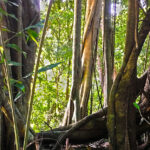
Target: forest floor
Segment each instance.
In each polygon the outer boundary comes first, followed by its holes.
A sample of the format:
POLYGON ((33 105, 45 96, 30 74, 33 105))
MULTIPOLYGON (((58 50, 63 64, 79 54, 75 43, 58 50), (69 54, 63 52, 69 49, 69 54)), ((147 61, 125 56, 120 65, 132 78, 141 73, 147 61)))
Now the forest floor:
MULTIPOLYGON (((67 145, 61 145, 61 148, 59 149, 64 150, 108 150, 109 144, 107 139, 101 139, 101 140, 88 144, 82 144, 74 145, 70 145, 70 144, 66 146, 67 145)), ((49 148, 43 147, 42 150, 47 150, 51 149, 54 145, 49 145, 49 148)))

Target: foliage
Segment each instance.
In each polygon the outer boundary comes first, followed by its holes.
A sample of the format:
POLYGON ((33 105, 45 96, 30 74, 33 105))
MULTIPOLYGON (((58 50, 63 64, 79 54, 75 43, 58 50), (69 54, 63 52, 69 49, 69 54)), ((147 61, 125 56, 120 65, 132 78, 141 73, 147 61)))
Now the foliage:
MULTIPOLYGON (((59 62, 63 62, 56 67, 58 68, 54 68, 50 71, 46 71, 47 69, 48 68, 43 68, 45 72, 38 74, 36 93, 35 93, 33 109, 32 120, 31 120, 33 128, 37 131, 48 129, 51 127, 57 127, 62 120, 62 119, 67 102, 66 97, 65 99, 66 86, 67 74, 72 75, 67 71, 70 70, 70 66, 68 66, 68 62, 71 58, 72 52, 72 34, 73 12, 73 1, 71 1, 67 3, 65 2, 56 2, 53 7, 51 13, 51 15, 49 19, 50 22, 49 27, 47 30, 46 39, 45 39, 41 62, 41 67, 45 66, 45 64, 55 64, 59 62)), ((43 19, 45 18, 44 13, 46 12, 42 12, 43 19)), ((48 4, 45 4, 45 8, 46 6, 48 4)))
MULTIPOLYGON (((49 19, 49 25, 47 29, 46 37, 42 54, 42 58, 40 64, 41 68, 49 64, 55 64, 61 62, 57 67, 38 74, 37 84, 34 100, 33 110, 31 123, 33 128, 35 131, 48 130, 55 127, 59 126, 63 116, 68 101, 66 98, 67 78, 69 74, 70 83, 68 88, 70 89, 71 83, 71 68, 68 64, 71 59, 72 55, 72 39, 73 17, 73 1, 61 1, 57 0, 53 6, 51 15, 49 19)), ((115 68, 118 73, 121 66, 123 59, 124 50, 126 33, 127 11, 127 0, 119 2, 118 0, 118 6, 121 7, 121 11, 117 14, 116 18, 115 39, 115 68)), ((93 112, 95 112, 101 108, 100 103, 100 99, 103 104, 103 97, 102 90, 99 83, 98 71, 97 68, 96 71, 98 83, 100 98, 99 100, 95 80, 93 77, 93 86, 92 90, 93 104, 93 112)), ((143 50, 139 58, 138 65, 138 75, 141 75, 146 58, 146 53, 148 38, 144 45, 143 50)), ((100 30, 98 46, 98 53, 100 56, 102 63, 103 61, 102 38, 102 34, 100 30)), ((83 29, 85 22, 85 12, 86 6, 85 8, 86 1, 82 1, 82 18, 81 35, 83 35, 83 29)), ((44 20, 45 16, 44 8, 41 12, 41 20, 44 20)), ((140 20, 144 17, 142 12, 140 9, 140 20)), ((47 3, 43 1, 42 5, 47 8, 47 3)), ((88 109, 88 113, 90 113, 90 102, 89 100, 88 109)), ((148 67, 148 62, 146 66, 148 67)), ((149 62, 149 59, 146 60, 149 62)), ((149 57, 149 51, 148 54, 149 57)))
POLYGON ((123 9, 117 17, 116 19, 116 23, 115 38, 115 66, 118 71, 121 66, 123 58, 124 50, 125 43, 126 31, 127 14, 127 9, 125 9, 127 8, 123 9))

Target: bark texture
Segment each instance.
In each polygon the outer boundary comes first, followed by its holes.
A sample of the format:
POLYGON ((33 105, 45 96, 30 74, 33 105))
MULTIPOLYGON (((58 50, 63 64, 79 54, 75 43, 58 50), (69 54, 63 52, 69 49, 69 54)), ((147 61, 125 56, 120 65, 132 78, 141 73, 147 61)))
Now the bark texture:
MULTIPOLYGON (((66 126, 57 128, 50 131, 41 132, 36 134, 36 140, 29 144, 31 145, 35 143, 38 143, 39 147, 44 149, 59 149, 59 146, 64 145, 67 138, 68 140, 69 138, 69 144, 77 145, 80 144, 86 144, 99 140, 101 140, 106 141, 104 140, 105 138, 107 142, 108 136, 108 134, 106 124, 106 120, 107 108, 104 109, 99 111, 91 115, 87 116, 76 123, 66 126)), ((146 143, 140 142, 141 135, 144 134, 149 131, 150 127, 149 126, 146 122, 143 122, 141 125, 141 117, 138 111, 136 111, 136 140, 138 141, 137 146, 140 150, 145 148, 149 145, 146 143)), ((142 79, 142 83, 145 83, 147 75, 143 75, 145 76, 142 79)), ((147 113, 150 113, 150 111, 146 111, 142 113, 144 117, 147 113)), ((143 87, 145 86, 141 86, 141 89, 145 88, 143 87)))
MULTIPOLYGON (((1 26, 2 36, 0 37, 4 42, 5 49, 5 53, 7 60, 12 61, 19 63, 20 63, 20 66, 12 66, 11 65, 9 74, 12 79, 18 80, 24 84, 25 88, 25 93, 22 93, 22 96, 16 101, 15 102, 15 111, 18 128, 19 132, 20 140, 21 141, 20 145, 22 145, 24 133, 25 125, 25 119, 27 111, 28 105, 28 100, 27 102, 30 92, 30 88, 31 76, 27 78, 22 78, 33 71, 35 55, 36 45, 33 40, 26 40, 27 34, 26 30, 24 29, 29 26, 34 25, 39 22, 40 15, 39 12, 40 10, 39 5, 39 1, 37 0, 32 1, 30 0, 14 0, 12 4, 11 2, 13 1, 9 0, 7 2, 1 1, 0 2, 0 7, 6 12, 11 15, 4 15, 3 13, 2 16, 1 26), (22 52, 17 51, 11 47, 7 47, 7 44, 15 44, 20 48, 22 52), (23 53, 26 53, 26 57, 25 57, 23 53), (11 16, 12 15, 14 14, 15 18, 11 16), (18 6, 14 5, 15 2, 18 6), (8 31, 6 30, 2 30, 4 29, 8 29, 8 31)), ((1 65, 0 74, 3 76, 0 79, 1 86, 0 91, 0 93, 1 109, 4 115, 3 120, 3 130, 2 134, 3 138, 3 144, 2 149, 8 150, 12 149, 11 150, 15 149, 14 142, 13 125, 11 108, 9 104, 8 91, 4 89, 5 68, 4 68, 3 64, 1 65)), ((12 88, 13 98, 15 98, 17 94, 20 90, 13 85, 12 84, 12 88)), ((29 134, 31 138, 29 139, 33 139, 33 134, 30 129, 29 134)), ((38 29, 33 28, 32 30, 38 32, 38 29)))
MULTIPOLYGON (((66 113, 65 113, 67 120, 66 119, 64 120, 71 124, 73 113, 73 109, 75 109, 75 113, 76 119, 74 120, 79 120, 79 118, 84 118, 87 114, 87 106, 89 98, 89 96, 92 84, 92 75, 94 70, 97 53, 97 49, 99 30, 100 26, 101 6, 102 1, 97 0, 93 1, 94 0, 88 0, 87 3, 86 14, 85 19, 86 17, 85 23, 84 32, 81 51, 79 53, 80 46, 79 42, 80 38, 78 36, 74 37, 74 50, 76 49, 76 51, 74 51, 73 57, 73 69, 75 69, 73 72, 73 84, 70 99, 68 104, 66 113), (73 100, 74 102, 76 107, 74 107, 73 100), (75 45, 75 43, 79 43, 78 44, 75 45)), ((79 21, 78 24, 76 22, 74 30, 74 35, 80 34, 79 33, 79 21)))
POLYGON ((89 94, 91 89, 92 81, 92 76, 94 69, 97 52, 97 46, 99 31, 100 24, 101 8, 101 2, 103 2, 98 0, 92 1, 94 0, 88 0, 87 2, 86 17, 86 21, 84 31, 83 39, 82 43, 81 60, 81 76, 80 95, 79 94, 80 101, 80 106, 81 118, 85 117, 87 114, 87 106, 89 98, 89 94))
POLYGON ((80 72, 81 64, 80 49, 80 45, 81 27, 81 0, 77 0, 75 1, 74 2, 74 18, 73 35, 73 48, 72 65, 72 85, 71 92, 68 105, 66 110, 63 122, 63 125, 68 125, 72 122, 73 110, 75 114, 75 121, 78 121, 80 118, 80 108, 79 93, 81 73, 80 72))
POLYGON ((112 45, 115 45, 112 43, 113 41, 111 34, 112 36, 112 31, 111 14, 111 0, 104 0, 103 3, 103 45, 104 61, 104 91, 103 89, 104 95, 104 107, 107 107, 109 96, 111 88, 113 81, 113 62, 114 64, 113 60, 114 60, 113 58, 114 54, 112 45))
POLYGON ((112 88, 110 96, 110 101, 108 107, 108 118, 107 125, 110 138, 110 149, 117 150, 124 150, 128 149, 131 150, 135 150, 137 149, 136 140, 136 132, 135 109, 133 105, 133 103, 136 99, 140 92, 140 83, 138 79, 137 78, 137 60, 145 40, 150 28, 150 11, 149 9, 147 13, 140 30, 138 33, 138 47, 136 46, 135 31, 135 25, 137 17, 135 17, 136 15, 136 9, 138 9, 136 0, 132 0, 128 2, 128 11, 127 32, 126 36, 125 53, 123 63, 123 64, 117 76, 112 88))

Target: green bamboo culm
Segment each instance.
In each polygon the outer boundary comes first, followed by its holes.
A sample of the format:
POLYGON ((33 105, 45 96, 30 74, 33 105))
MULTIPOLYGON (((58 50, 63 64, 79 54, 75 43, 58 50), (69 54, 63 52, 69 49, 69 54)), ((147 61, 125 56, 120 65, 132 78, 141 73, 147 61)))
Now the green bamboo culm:
POLYGON ((29 99, 29 105, 27 117, 26 127, 25 132, 24 141, 23 150, 27 150, 26 149, 28 138, 28 132, 30 124, 30 119, 32 110, 33 100, 35 88, 37 75, 38 71, 39 64, 40 62, 40 58, 41 54, 44 41, 47 27, 48 23, 49 16, 53 2, 54 2, 54 0, 50 0, 47 12, 46 19, 44 25, 42 36, 40 42, 38 54, 36 62, 35 67, 33 82, 31 89, 31 93, 29 99))
POLYGON ((16 150, 20 150, 20 147, 19 138, 17 124, 15 113, 15 109, 14 105, 15 105, 13 100, 12 87, 11 89, 10 78, 10 68, 9 68, 7 60, 8 60, 7 55, 5 55, 5 53, 7 50, 6 51, 5 46, 2 36, 1 23, 0 25, 0 37, 2 45, 4 52, 5 57, 4 58, 5 75, 7 85, 9 96, 9 101, 11 108, 12 112, 12 116, 14 129, 15 140, 16 150))

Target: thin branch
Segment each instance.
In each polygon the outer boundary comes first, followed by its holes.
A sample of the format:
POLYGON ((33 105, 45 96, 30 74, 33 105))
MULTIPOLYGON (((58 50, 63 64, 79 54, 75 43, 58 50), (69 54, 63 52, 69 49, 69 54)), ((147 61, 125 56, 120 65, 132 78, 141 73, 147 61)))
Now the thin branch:
POLYGON ((26 127, 24 141, 23 150, 26 150, 26 147, 28 139, 28 132, 30 123, 30 119, 32 110, 33 100, 35 88, 37 75, 39 65, 40 59, 41 54, 44 41, 47 27, 48 23, 49 16, 53 2, 55 0, 51 0, 49 3, 49 8, 48 6, 47 14, 45 22, 43 31, 42 36, 40 42, 39 50, 36 63, 35 68, 33 83, 31 90, 31 92, 29 100, 29 105, 27 117, 26 127))
MULTIPOLYGON (((19 5, 18 8, 18 34, 22 29, 23 28, 22 21, 22 0, 19 0, 18 5, 19 5)), ((22 54, 21 52, 17 52, 18 59, 17 57, 17 59, 19 64, 20 62, 21 66, 19 66, 17 67, 18 73, 17 72, 18 80, 21 80, 22 78, 22 54)), ((17 44, 20 49, 22 50, 22 36, 19 35, 17 40, 17 44)))
MULTIPOLYGON (((4 62, 5 70, 6 73, 5 74, 7 85, 9 96, 10 105, 12 110, 12 114, 14 129, 15 138, 16 150, 19 150, 20 145, 19 144, 19 140, 18 131, 16 119, 15 110, 15 105, 14 107, 15 103, 14 105, 12 90, 10 82, 10 68, 9 68, 7 60, 9 59, 5 58, 8 56, 6 54, 5 56, 4 62)), ((0 38, 2 45, 2 46, 4 50, 4 54, 6 51, 5 46, 2 36, 1 23, 0 25, 0 37, 2 38, 0 38)))
POLYGON ((141 117, 148 125, 150 125, 150 121, 149 121, 144 117, 143 116, 140 109, 138 110, 141 117))

